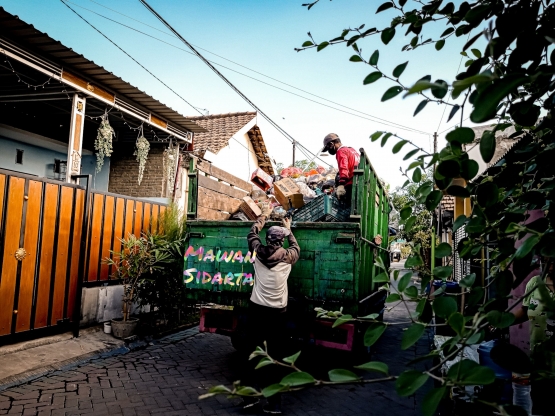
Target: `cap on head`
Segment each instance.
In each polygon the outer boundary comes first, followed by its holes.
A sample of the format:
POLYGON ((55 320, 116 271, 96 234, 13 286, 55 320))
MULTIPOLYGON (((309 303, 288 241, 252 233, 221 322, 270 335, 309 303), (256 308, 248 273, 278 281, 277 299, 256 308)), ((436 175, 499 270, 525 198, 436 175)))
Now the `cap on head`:
POLYGON ((328 147, 329 143, 334 142, 332 141, 340 140, 339 136, 338 135, 334 133, 329 133, 331 134, 326 135, 323 141, 323 145, 324 147, 323 151, 325 152, 329 150, 328 147))
POLYGON ((273 226, 268 229, 266 236, 267 240, 272 241, 280 241, 284 240, 285 237, 289 236, 291 232, 287 228, 279 226, 273 226))

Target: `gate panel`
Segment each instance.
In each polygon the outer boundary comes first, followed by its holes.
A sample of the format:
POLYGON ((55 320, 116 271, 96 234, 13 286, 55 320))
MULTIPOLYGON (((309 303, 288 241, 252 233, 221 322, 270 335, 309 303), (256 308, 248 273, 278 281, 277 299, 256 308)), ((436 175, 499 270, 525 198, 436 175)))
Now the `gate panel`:
POLYGON ((43 183, 38 181, 29 180, 27 196, 27 206, 25 218, 24 243, 23 246, 27 252, 27 257, 22 261, 20 278, 20 282, 18 304, 18 313, 16 317, 16 332, 27 331, 31 329, 33 298, 38 252, 39 232, 42 202, 43 183))
POLYGON ((75 207, 72 246, 71 256, 70 277, 68 293, 67 310, 66 316, 71 318, 73 315, 75 304, 75 299, 78 288, 78 283, 81 271, 79 269, 79 263, 81 256, 86 254, 81 253, 82 228, 84 219, 85 190, 77 189, 75 193, 75 207))
POLYGON ((45 192, 42 228, 39 270, 36 309, 34 329, 48 326, 48 316, 51 294, 51 286, 53 266, 54 244, 58 206, 58 200, 59 186, 53 184, 47 183, 45 187, 45 192))
POLYGON ((10 177, 9 182, 6 209, 6 216, 4 238, 4 247, 2 259, 2 273, 0 283, 0 298, 2 305, 0 309, 0 336, 10 334, 11 330, 13 316, 17 313, 14 309, 14 299, 16 287, 16 281, 18 265, 18 261, 15 256, 20 244, 20 239, 24 196, 25 178, 10 177))
POLYGON ((104 222, 102 236, 102 246, 101 259, 100 280, 108 280, 110 272, 110 266, 101 260, 108 257, 109 257, 111 248, 112 240, 112 234, 114 229, 113 225, 114 213, 114 206, 115 198, 111 196, 106 196, 105 200, 104 215, 104 222))
POLYGON ((143 205, 143 203, 139 201, 135 201, 134 217, 134 230, 133 232, 136 237, 140 237, 143 231, 142 227, 143 205))
POLYGON ((88 270, 86 281, 98 281, 99 262, 101 239, 103 224, 104 195, 100 194, 93 194, 92 215, 92 221, 90 231, 88 270))
POLYGON ((57 240, 56 257, 54 279, 54 291, 52 299, 52 308, 50 321, 50 325, 56 325, 57 321, 64 318, 64 306, 66 295, 66 288, 69 252, 71 226, 73 217, 73 202, 74 188, 62 187, 61 190, 57 240))

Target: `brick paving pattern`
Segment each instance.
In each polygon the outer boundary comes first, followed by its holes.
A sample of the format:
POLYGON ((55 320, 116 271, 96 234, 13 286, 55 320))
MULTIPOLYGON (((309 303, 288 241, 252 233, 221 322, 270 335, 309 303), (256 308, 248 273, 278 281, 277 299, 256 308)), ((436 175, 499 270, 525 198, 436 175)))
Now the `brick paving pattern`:
MULTIPOLYGON (((229 384, 238 378, 240 361, 227 337, 213 334, 199 334, 197 327, 166 338, 154 345, 122 355, 96 359, 73 368, 58 371, 23 385, 0 392, 0 414, 19 415, 146 415, 221 415, 244 414, 236 399, 230 400, 222 396, 199 401, 198 396, 215 384, 229 384)), ((418 415, 423 392, 408 398, 401 398, 396 395, 393 383, 359 386, 348 385, 310 389, 299 392, 284 394, 283 409, 285 415, 418 415)), ((403 326, 390 326, 374 349, 371 359, 385 361, 394 375, 403 370, 406 362, 429 351, 429 338, 425 338, 412 348, 405 351, 400 351, 400 342, 403 326)), ((386 314, 386 321, 406 320, 406 311, 400 310, 386 314)), ((324 372, 330 369, 320 362, 319 367, 310 369, 317 372, 324 372)))

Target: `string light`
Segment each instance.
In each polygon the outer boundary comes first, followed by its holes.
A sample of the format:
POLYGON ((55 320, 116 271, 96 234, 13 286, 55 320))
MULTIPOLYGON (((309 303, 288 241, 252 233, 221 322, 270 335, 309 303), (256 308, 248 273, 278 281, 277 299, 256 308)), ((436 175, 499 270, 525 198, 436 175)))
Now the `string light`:
POLYGON ((2 49, 2 50, 4 54, 4 61, 9 67, 14 75, 18 78, 18 82, 20 82, 24 84, 29 88, 34 88, 35 90, 38 88, 44 88, 45 85, 50 84, 50 81, 54 78, 49 76, 48 80, 40 84, 34 85, 24 80, 14 68, 8 58, 6 54, 5 50, 2 49))

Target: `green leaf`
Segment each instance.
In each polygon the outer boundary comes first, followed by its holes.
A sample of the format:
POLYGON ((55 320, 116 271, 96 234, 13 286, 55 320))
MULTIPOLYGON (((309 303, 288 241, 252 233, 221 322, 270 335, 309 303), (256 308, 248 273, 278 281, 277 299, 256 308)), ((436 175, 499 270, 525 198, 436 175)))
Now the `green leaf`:
POLYGON ((335 369, 330 371, 329 370, 328 374, 330 381, 335 382, 348 382, 353 381, 360 380, 361 377, 358 376, 354 373, 348 370, 344 369, 335 369))
POLYGON ((417 323, 411 325, 408 329, 403 332, 401 346, 402 349, 405 350, 409 348, 417 342, 422 336, 426 329, 427 326, 417 323))
POLYGON ((432 86, 431 90, 432 94, 435 98, 442 99, 447 95, 448 89, 448 83, 443 80, 436 80, 435 82, 435 86, 432 86))
POLYGON ((420 256, 418 255, 412 255, 406 260, 405 265, 406 268, 411 268, 423 265, 423 262, 420 256))
POLYGON ((266 366, 269 365, 273 364, 273 361, 270 359, 266 357, 263 357, 259 362, 255 368, 256 369, 258 369, 266 366))
POLYGON ((479 147, 480 153, 484 162, 489 163, 492 159, 495 153, 496 143, 495 135, 492 131, 488 130, 483 133, 481 138, 479 147))
MULTIPOLYGON (((418 105, 413 115, 413 117, 417 115, 418 113, 422 111, 429 101, 430 100, 424 99, 426 100, 422 100, 418 105)), ((415 151, 414 152, 418 151, 418 149, 415 151)))
POLYGON ((349 60, 349 61, 354 62, 363 62, 363 60, 360 56, 356 55, 352 55, 350 59, 349 60))
POLYGON ((435 249, 435 256, 436 258, 440 258, 447 257, 452 255, 452 248, 450 244, 444 242, 444 243, 439 244, 435 249))
POLYGON ((368 347, 374 345, 386 330, 386 324, 379 322, 374 322, 369 325, 365 333, 364 338, 364 346, 368 347))
POLYGON ((448 122, 450 121, 461 107, 457 104, 458 105, 454 105, 449 114, 447 121, 448 122))
POLYGON ((401 296, 398 294, 394 293, 392 294, 391 294, 386 298, 385 303, 391 303, 396 302, 401 300, 401 296))
POLYGON ((441 401, 447 390, 447 387, 443 386, 444 387, 435 388, 429 391, 425 396, 422 401, 422 412, 423 416, 434 416, 436 412, 438 406, 441 401))
POLYGON ((482 207, 490 207, 494 205, 498 202, 499 196, 499 189, 497 185, 492 182, 486 182, 478 187, 477 194, 477 198, 478 204, 482 207))
POLYGON ((377 140, 381 137, 384 132, 378 131, 374 133, 370 136, 371 141, 373 142, 377 140))
POLYGON ((263 396, 267 398, 272 396, 283 391, 285 391, 289 389, 289 387, 285 385, 279 384, 273 384, 263 389, 262 392, 263 396))
POLYGON ((412 178, 413 182, 417 183, 421 181, 422 175, 421 169, 420 168, 416 168, 413 173, 412 178))
POLYGON ((383 30, 381 34, 381 39, 383 43, 387 45, 392 39, 395 35, 396 32, 395 29, 390 27, 383 30))
POLYGON ((388 89, 383 95, 381 99, 382 103, 400 94, 403 90, 403 88, 399 86, 393 86, 388 89))
POLYGON ((313 42, 309 41, 305 41, 302 45, 302 47, 308 47, 313 45, 313 42))
POLYGON ((258 394, 258 391, 253 388, 248 386, 243 386, 245 387, 240 387, 235 393, 241 396, 254 396, 258 394))
POLYGON ((460 227, 466 223, 467 219, 467 217, 463 214, 462 214, 458 216, 454 223, 452 232, 455 233, 460 227))
POLYGON ((363 85, 367 85, 376 81, 382 77, 382 73, 379 71, 375 71, 366 76, 364 80, 363 81, 363 85))
POLYGON ((294 372, 289 374, 283 378, 279 383, 283 385, 294 386, 298 386, 303 385, 312 384, 316 381, 313 376, 305 372, 294 372))
POLYGON ((474 283, 476 278, 476 274, 474 273, 467 275, 464 277, 459 281, 459 285, 464 288, 471 288, 474 283))
POLYGON ((353 320, 352 315, 344 315, 335 320, 332 326, 332 328, 338 327, 339 326, 345 323, 349 322, 353 320))
POLYGON ((435 86, 437 87, 437 85, 431 82, 427 81, 418 81, 408 90, 407 95, 408 95, 421 92, 431 88, 435 86))
POLYGON ((461 175, 464 179, 469 180, 473 179, 477 174, 479 169, 479 164, 475 161, 471 159, 466 159, 468 160, 463 160, 461 163, 461 175))
POLYGON ((367 319, 374 320, 379 317, 379 314, 377 313, 373 313, 362 317, 357 318, 359 319, 367 319))
POLYGON ((381 147, 384 147, 387 142, 387 141, 392 135, 392 133, 386 133, 382 138, 381 143, 381 147))
POLYGON ((414 286, 410 286, 406 288, 404 292, 406 295, 412 299, 416 299, 418 296, 418 289, 414 286))
POLYGON ((406 160, 410 158, 419 152, 420 149, 415 149, 407 153, 403 159, 404 160, 406 160))
POLYGON ((379 372, 384 374, 387 375, 389 374, 388 369, 388 365, 382 362, 375 361, 371 361, 357 366, 354 366, 354 368, 363 370, 371 372, 379 372))
POLYGON ((405 222, 404 227, 404 231, 408 233, 411 230, 415 223, 417 218, 416 216, 412 216, 405 222))
POLYGON ((446 319, 453 313, 457 311, 457 303, 452 297, 443 295, 445 296, 440 296, 435 298, 433 302, 433 309, 435 314, 440 317, 446 319))
POLYGON ((376 283, 386 283, 390 281, 390 279, 388 273, 384 272, 381 273, 374 277, 373 282, 376 283))
POLYGON ((515 317, 512 313, 503 312, 496 310, 492 310, 487 313, 486 317, 491 325, 497 328, 506 328, 510 326, 514 323, 515 317))
POLYGON ((283 358, 283 361, 290 364, 294 364, 300 355, 301 353, 301 351, 298 351, 297 353, 288 357, 283 358))
POLYGON ((386 272, 387 272, 387 268, 384 263, 382 258, 378 256, 378 257, 375 258, 375 262, 374 264, 378 267, 386 272))
POLYGON ((317 52, 321 51, 322 50, 329 45, 329 42, 325 41, 325 42, 320 43, 317 48, 317 52))
POLYGON ((442 192, 438 190, 433 190, 426 198, 425 205, 427 210, 432 211, 438 206, 441 201, 443 196, 442 192))
POLYGON ((409 218, 412 213, 412 207, 410 206, 404 206, 400 211, 400 216, 402 220, 407 220, 405 219, 409 218))
POLYGON ((378 64, 379 58, 379 50, 375 50, 371 56, 369 62, 369 63, 371 66, 375 66, 378 64))
POLYGON ((460 127, 446 134, 446 140, 449 142, 456 141, 462 144, 466 144, 474 142, 475 135, 474 131, 470 128, 466 127, 460 127))
POLYGON ((529 237, 524 241, 524 242, 517 250, 515 254, 515 258, 517 259, 521 259, 525 257, 539 242, 541 238, 537 235, 533 235, 529 237))
POLYGON ((451 276, 453 268, 452 266, 438 266, 433 269, 432 274, 436 277, 442 279, 444 279, 450 276, 451 276))
POLYGON ((425 384, 428 379, 428 375, 427 375, 415 370, 408 370, 400 374, 396 382, 396 390, 399 395, 403 397, 409 396, 413 394, 421 387, 425 384))
POLYGON ((405 140, 401 140, 393 146, 392 152, 393 154, 397 154, 402 148, 402 147, 408 143, 409 142, 405 140))
POLYGON ((510 74, 499 80, 494 82, 479 92, 475 102, 474 108, 470 117, 471 121, 475 123, 483 123, 493 118, 496 114, 499 103, 509 94, 525 83, 528 82, 529 78, 518 74, 510 74))
POLYGON ((376 12, 376 14, 377 14, 383 11, 393 7, 393 3, 391 2, 386 2, 379 6, 379 7, 376 12))
POLYGON ((493 383, 495 380, 495 374, 493 370, 485 366, 481 366, 473 360, 465 359, 451 366, 446 377, 459 384, 464 385, 487 385, 493 383))
POLYGON ((446 190, 448 194, 456 197, 465 198, 469 198, 470 194, 468 190, 464 187, 456 185, 451 185, 446 190))
POLYGON ((403 275, 399 281, 398 285, 398 289, 400 292, 404 292, 411 280, 413 274, 412 272, 408 272, 403 275))
POLYGON ((473 48, 472 50, 471 48, 471 51, 474 55, 476 58, 481 58, 482 56, 482 54, 480 50, 473 48))
POLYGON ((393 73, 393 77, 398 78, 400 77, 406 68, 408 64, 408 60, 406 63, 400 64, 394 68, 393 73))
POLYGON ((443 38, 435 43, 435 48, 438 52, 439 51, 443 48, 445 44, 445 40, 443 38))
POLYGON ((458 312, 453 312, 449 317, 449 322, 448 322, 451 327, 458 335, 462 335, 464 328, 464 318, 462 314, 458 312))

